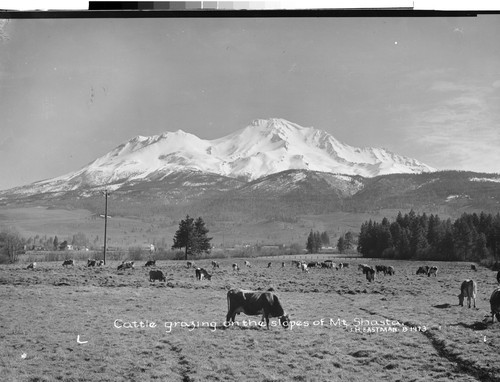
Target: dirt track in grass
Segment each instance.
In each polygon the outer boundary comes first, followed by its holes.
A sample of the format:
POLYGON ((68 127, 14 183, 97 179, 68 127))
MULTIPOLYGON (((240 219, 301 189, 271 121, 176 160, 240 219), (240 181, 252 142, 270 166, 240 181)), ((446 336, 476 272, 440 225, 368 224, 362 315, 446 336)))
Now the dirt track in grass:
MULTIPOLYGON (((246 269, 240 259, 241 272, 235 274, 230 267, 233 260, 222 260, 211 281, 196 281, 193 269, 187 269, 184 262, 159 262, 158 266, 167 276, 167 282, 148 282, 148 269, 139 264, 134 270, 118 271, 114 263, 95 269, 80 265, 64 268, 58 263, 39 263, 35 270, 25 270, 25 264, 0 266, 0 299, 2 306, 0 317, 0 372, 3 381, 327 381, 337 380, 358 381, 376 380, 397 381, 496 381, 500 380, 500 323, 491 324, 489 296, 496 287, 495 273, 484 268, 472 272, 468 263, 428 263, 439 267, 438 277, 416 276, 415 272, 421 262, 366 261, 372 264, 391 264, 397 269, 394 276, 379 275, 373 284, 368 282, 357 268, 358 261, 352 261, 349 268, 339 270, 313 269, 306 273, 292 267, 290 261, 281 269, 281 261, 272 261, 272 268, 267 268, 268 260, 251 259, 252 267, 246 269), (259 290, 274 289, 291 318, 293 326, 289 331, 273 325, 270 330, 258 327, 259 317, 237 316, 238 325, 227 328, 222 325, 227 311, 226 292, 231 287, 259 290), (460 283, 467 278, 474 278, 478 284, 477 310, 457 306, 460 283), (130 323, 141 321, 148 327, 129 329, 130 323)), ((209 260, 198 263, 210 270, 209 260)))

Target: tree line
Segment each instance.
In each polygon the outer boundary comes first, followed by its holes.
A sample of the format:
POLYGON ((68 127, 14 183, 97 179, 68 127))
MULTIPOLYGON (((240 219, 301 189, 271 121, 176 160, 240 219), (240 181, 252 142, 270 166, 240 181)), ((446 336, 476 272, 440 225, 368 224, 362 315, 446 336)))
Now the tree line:
POLYGON ((371 220, 364 222, 361 226, 357 249, 365 257, 378 257, 400 259, 421 259, 451 261, 479 261, 483 259, 492 258, 498 262, 500 251, 500 214, 493 215, 482 212, 479 215, 475 213, 469 214, 465 213, 453 222, 450 218, 443 220, 437 215, 417 214, 412 210, 404 215, 400 211, 393 223, 384 217, 380 223, 371 220))

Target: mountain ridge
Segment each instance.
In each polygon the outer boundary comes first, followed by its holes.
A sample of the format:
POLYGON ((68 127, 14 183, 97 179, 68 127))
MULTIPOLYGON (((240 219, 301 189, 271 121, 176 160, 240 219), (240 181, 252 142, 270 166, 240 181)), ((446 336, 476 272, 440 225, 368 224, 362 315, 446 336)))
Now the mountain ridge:
POLYGON ((253 181, 266 176, 288 170, 306 170, 367 177, 397 173, 409 173, 432 172, 436 170, 412 158, 396 154, 384 149, 367 147, 359 148, 342 143, 326 132, 312 127, 304 127, 281 118, 255 119, 251 124, 226 136, 211 140, 204 140, 193 134, 179 130, 151 136, 137 136, 119 145, 109 152, 76 171, 53 178, 36 182, 0 192, 0 196, 9 194, 10 190, 24 194, 68 192, 72 191, 104 187, 116 189, 143 181, 156 181, 173 173, 185 171, 207 173, 248 181, 253 181))

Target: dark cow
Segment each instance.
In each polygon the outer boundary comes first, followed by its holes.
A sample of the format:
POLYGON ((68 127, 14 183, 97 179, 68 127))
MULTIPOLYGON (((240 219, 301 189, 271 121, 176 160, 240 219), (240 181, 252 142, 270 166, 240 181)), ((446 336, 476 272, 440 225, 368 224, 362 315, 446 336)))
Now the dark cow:
POLYGON ((273 265, 272 264, 270 261, 267 266, 267 268, 269 268, 273 265))
POLYGON ((430 277, 433 273, 435 277, 437 277, 438 269, 436 266, 432 266, 428 271, 428 276, 430 277))
POLYGON ((476 271, 477 271, 477 268, 475 264, 471 264, 471 270, 476 271))
POLYGON ((348 268, 349 267, 349 263, 342 263, 343 268, 348 268))
POLYGON ((494 290, 490 298, 490 302, 492 317, 492 323, 494 322, 494 318, 495 316, 500 323, 500 288, 496 288, 498 289, 494 290))
POLYGON ((333 268, 334 264, 331 262, 326 262, 326 261, 321 263, 321 267, 324 268, 330 269, 333 268))
POLYGON ((36 267, 36 262, 34 262, 30 263, 27 267, 27 269, 35 269, 36 267))
POLYGON ((371 267, 368 269, 366 269, 366 273, 364 270, 364 272, 366 275, 366 279, 370 282, 374 281, 376 272, 376 270, 371 267))
POLYGON ((156 260, 148 260, 144 266, 146 267, 155 266, 156 266, 156 260))
POLYGON ((282 268, 286 267, 285 266, 285 262, 282 262, 282 268))
POLYGON ((196 268, 195 273, 197 281, 198 280, 202 280, 205 278, 209 280, 211 280, 212 275, 211 275, 203 268, 196 268))
POLYGON ((161 270, 152 270, 149 272, 149 276, 150 282, 152 282, 156 281, 156 280, 165 282, 166 280, 166 278, 164 274, 161 270))
POLYGON ((320 266, 318 262, 309 262, 307 265, 308 268, 315 268, 319 266, 320 266))
POLYGON ((471 299, 473 300, 473 304, 474 308, 476 308, 476 304, 477 286, 476 282, 474 280, 466 279, 461 285, 461 292, 458 296, 459 300, 459 305, 463 307, 464 298, 467 297, 468 304, 468 308, 471 308, 471 299))
POLYGON ((387 274, 387 266, 381 265, 376 265, 375 267, 377 275, 380 272, 384 272, 382 273, 387 274))
POLYGON ((97 260, 93 259, 88 259, 87 263, 87 267, 95 267, 96 265, 97 260))
POLYGON ((359 264, 358 269, 358 270, 362 270, 363 274, 365 274, 365 275, 372 270, 375 272, 375 269, 374 269, 366 264, 359 264))
POLYGON ((417 275, 421 274, 425 274, 427 275, 429 271, 429 267, 427 266, 420 266, 417 271, 416 273, 417 275))
POLYGON ((211 262, 212 266, 213 269, 218 268, 220 267, 218 262, 217 261, 213 261, 211 262))
POLYGON ((68 265, 74 266, 75 264, 73 259, 71 259, 67 260, 63 261, 62 267, 63 266, 70 266, 68 265))
POLYGON ((269 291, 263 292, 257 292, 248 290, 236 289, 232 289, 227 292, 228 312, 225 319, 228 326, 230 322, 234 322, 236 314, 244 313, 245 315, 253 316, 262 314, 262 318, 261 323, 265 320, 267 328, 269 329, 269 317, 277 317, 280 323, 284 328, 288 328, 289 324, 289 318, 282 306, 278 298, 274 293, 269 291))
POLYGON ((393 266, 388 266, 387 269, 387 274, 392 276, 393 275, 395 274, 395 270, 393 266))
POLYGON ((134 268, 134 261, 125 261, 117 267, 117 270, 132 269, 134 268))

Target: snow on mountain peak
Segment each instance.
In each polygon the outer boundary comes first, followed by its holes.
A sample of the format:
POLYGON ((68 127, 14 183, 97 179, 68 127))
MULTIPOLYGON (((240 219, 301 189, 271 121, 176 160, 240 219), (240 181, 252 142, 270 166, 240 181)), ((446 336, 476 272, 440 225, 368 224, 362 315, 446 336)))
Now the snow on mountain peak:
POLYGON ((304 127, 280 118, 256 119, 248 126, 224 137, 211 140, 204 140, 190 133, 179 130, 149 137, 138 136, 120 145, 113 150, 76 172, 56 178, 59 184, 64 181, 68 184, 93 186, 130 181, 145 180, 152 176, 167 175, 173 172, 186 170, 213 173, 230 177, 252 180, 275 173, 292 169, 301 169, 367 177, 395 173, 413 173, 435 171, 430 167, 413 159, 400 156, 383 149, 353 147, 342 143, 326 132, 310 127, 304 127))

